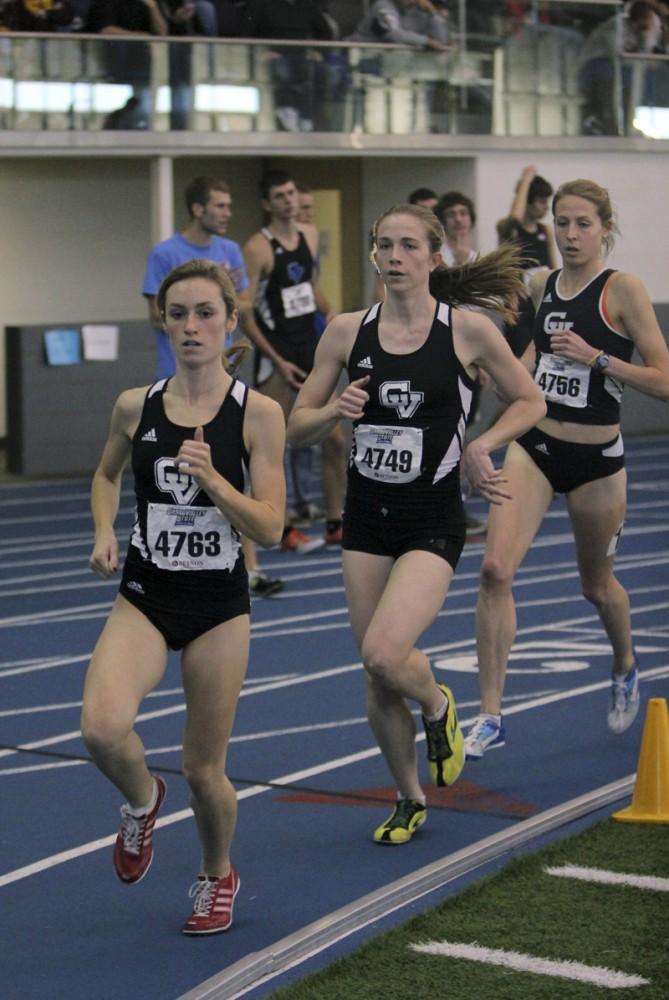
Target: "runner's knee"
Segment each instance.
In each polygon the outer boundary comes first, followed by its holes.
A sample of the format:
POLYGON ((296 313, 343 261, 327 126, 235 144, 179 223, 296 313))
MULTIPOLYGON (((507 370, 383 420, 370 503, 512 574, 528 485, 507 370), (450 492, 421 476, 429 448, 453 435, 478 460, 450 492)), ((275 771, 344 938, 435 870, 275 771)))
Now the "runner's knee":
POLYGON ((486 553, 481 568, 481 589, 489 593, 510 591, 513 583, 514 575, 507 561, 503 556, 492 553, 486 553))

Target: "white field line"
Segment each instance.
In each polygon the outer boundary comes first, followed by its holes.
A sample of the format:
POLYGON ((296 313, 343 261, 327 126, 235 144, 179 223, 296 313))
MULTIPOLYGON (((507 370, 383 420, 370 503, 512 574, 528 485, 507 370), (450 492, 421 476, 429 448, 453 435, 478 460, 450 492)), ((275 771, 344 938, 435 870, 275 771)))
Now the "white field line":
MULTIPOLYGON (((296 676, 292 675, 278 680, 262 680, 250 688, 244 687, 239 697, 246 697, 288 687, 296 686, 334 677, 339 677, 347 673, 358 672, 363 668, 359 661, 344 666, 329 668, 314 673, 296 676)), ((530 707, 536 707, 566 698, 581 695, 608 688, 611 681, 608 679, 557 693, 523 703, 530 707)), ((71 730, 66 732, 19 745, 21 750, 39 749, 80 738, 80 730, 71 730)), ((138 723, 185 712, 185 702, 162 709, 140 713, 135 720, 138 723)), ((640 677, 650 679, 664 675, 667 666, 663 666, 640 672, 640 677)), ((20 750, 0 749, 0 758, 12 756, 20 750)), ((514 705, 504 711, 508 715, 524 710, 514 705)), ((461 725, 469 725, 475 720, 473 718, 461 721, 461 725)), ((417 737, 419 741, 425 738, 421 732, 417 737)), ((446 649, 440 645, 439 650, 446 649)), ((453 647, 460 644, 456 642, 453 647)))
MULTIPOLYGON (((35 537, 31 535, 0 539, 0 555, 12 555, 18 552, 27 552, 49 550, 76 545, 93 544, 92 530, 84 532, 66 532, 35 537)), ((627 507, 627 518, 639 514, 647 515, 654 510, 662 511, 669 506, 669 500, 630 502, 627 507)), ((573 540, 573 532, 569 531, 554 535, 547 535, 533 541, 533 548, 556 544, 573 540)), ((624 535, 629 536, 660 531, 662 525, 626 524, 624 535)), ((305 563, 312 567, 334 561, 336 557, 324 552, 323 555, 310 555, 304 558, 305 563)), ((464 549, 462 559, 483 550, 483 543, 475 544, 470 543, 464 549)), ((281 562, 273 563, 273 567, 287 568, 294 567, 296 557, 293 555, 284 557, 281 562)), ((562 520, 566 520, 568 516, 566 509, 548 510, 546 517, 562 520)), ((126 532, 130 533, 130 523, 126 532)), ((55 518, 45 518, 51 521, 55 518)))
MULTIPOLYGON (((1 562, 0 569, 23 569, 27 567, 46 567, 51 565, 60 566, 68 562, 79 562, 81 575, 91 574, 86 555, 74 555, 54 557, 45 557, 30 560, 18 559, 13 562, 1 562)), ((302 581, 312 579, 321 579, 328 576, 341 575, 342 569, 340 559, 334 563, 330 558, 329 563, 333 563, 332 568, 328 568, 326 563, 320 567, 312 567, 311 561, 297 565, 310 567, 308 571, 301 570, 295 573, 296 562, 294 558, 288 565, 282 564, 289 572, 281 574, 287 582, 302 581)), ((6 586, 24 582, 34 582, 51 579, 55 574, 47 572, 2 580, 1 586, 6 586)), ((616 565, 622 564, 631 560, 658 554, 657 549, 635 553, 624 553, 617 556, 616 565)), ((575 560, 570 559, 558 562, 550 561, 552 570, 572 568, 575 560)), ((478 578, 479 570, 464 572, 458 571, 457 576, 458 580, 478 578)), ((519 574, 533 571, 537 568, 522 564, 518 571, 519 574)), ((274 561, 271 566, 271 573, 277 572, 280 566, 274 561)))
POLYGON ((664 892, 669 892, 669 879, 655 876, 645 876, 587 867, 566 864, 558 867, 544 867, 544 872, 550 875, 593 883, 638 888, 636 889, 664 892))
MULTIPOLYGON (((100 587, 118 587, 118 579, 103 580, 96 578, 76 581, 71 583, 16 589, 4 592, 0 589, 0 599, 11 597, 50 593, 59 593, 69 590, 82 590, 100 587)), ((661 566, 669 563, 669 552, 660 556, 656 553, 639 555, 617 562, 616 568, 619 573, 626 568, 631 570, 661 566)), ((274 599, 279 602, 299 598, 345 593, 343 583, 330 587, 310 588, 303 590, 290 589, 274 599)), ((49 579, 89 576, 90 571, 83 569, 51 574, 46 574, 20 579, 10 580, 3 583, 34 582, 49 579)), ((537 578, 531 582, 540 583, 549 583, 577 577, 579 573, 571 563, 569 570, 559 573, 553 572, 537 578)), ((474 588, 455 588, 451 593, 465 595, 478 591, 478 582, 474 588)), ((458 580, 469 578, 478 579, 478 573, 460 574, 458 580)), ((519 587, 528 581, 517 578, 516 583, 519 587)), ((341 576, 341 569, 336 569, 331 574, 341 576)), ((299 578, 293 577, 287 582, 293 582, 299 578)), ((314 574, 322 578, 325 573, 314 574)))
MULTIPOLYGON (((0 678, 68 665, 89 660, 91 653, 76 656, 52 657, 42 660, 12 661, 0 665, 0 678)), ((519 629, 517 635, 522 636, 544 630, 563 629, 581 631, 584 627, 590 632, 594 629, 598 635, 601 628, 597 614, 570 619, 564 619, 555 623, 537 625, 519 629)), ((271 638, 275 635, 335 628, 349 628, 348 621, 336 625, 330 624, 309 629, 305 627, 258 635, 252 625, 252 634, 257 638, 271 638)), ((424 648, 427 654, 437 654, 471 645, 472 639, 466 639, 424 648)), ((637 615, 651 611, 666 610, 669 604, 663 603, 632 608, 632 614, 637 615)), ((442 611, 438 617, 445 617, 456 614, 461 615, 474 612, 474 606, 462 608, 442 611)), ((652 588, 630 588, 628 593, 633 596, 665 590, 662 586, 652 588)), ((516 602, 516 608, 525 608, 545 604, 543 600, 516 602)), ((560 603, 569 603, 579 598, 570 597, 552 601, 553 605, 560 603)), ((92 605, 93 608, 108 607, 105 605, 92 605)), ((32 620, 29 624, 43 624, 32 620)), ((349 667, 338 668, 346 672, 349 667)), ((454 590, 453 596, 459 592, 454 590)))
POLYGON ((516 952, 482 947, 476 944, 466 944, 441 941, 415 944, 409 946, 413 951, 424 954, 467 960, 489 965, 500 966, 518 972, 523 972, 582 982, 610 989, 628 989, 648 985, 650 981, 640 976, 627 974, 599 966, 588 966, 578 962, 568 961, 556 961, 516 952))
MULTIPOLYGON (((254 797, 272 790, 276 792, 276 786, 282 784, 294 784, 305 779, 357 763, 380 755, 381 751, 377 745, 364 750, 270 779, 271 784, 254 785, 240 791, 237 796, 238 800, 254 797)), ((115 833, 44 858, 15 870, 0 875, 0 888, 11 883, 33 876, 58 865, 112 845, 117 837, 115 833)), ((550 695, 532 698, 507 709, 506 714, 514 714, 556 702, 580 696, 609 687, 610 681, 606 680, 550 695)), ((188 808, 159 818, 155 827, 164 827, 192 817, 192 810, 188 808)), ((644 676, 648 676, 667 669, 666 666, 649 671, 644 676)), ((462 726, 470 725, 475 717, 460 720, 462 726)), ((25 744, 27 748, 46 745, 46 741, 39 744, 25 744)), ((425 738, 421 732, 417 737, 417 743, 425 738)), ((48 743, 58 742, 54 736, 48 743)), ((311 677, 298 679, 308 681, 311 677)), ((13 751, 4 751, 1 756, 13 751)))
MULTIPOLYGON (((1 569, 33 567, 42 567, 53 565, 61 566, 65 562, 77 561, 81 564, 78 569, 50 571, 2 579, 0 587, 7 587, 25 583, 39 583, 51 580, 79 576, 90 577, 91 571, 84 556, 74 556, 33 560, 18 560, 13 563, 3 563, 1 569)), ((322 568, 307 572, 294 572, 281 575, 288 584, 314 579, 319 581, 328 576, 342 576, 341 562, 332 568, 322 568)), ((642 559, 656 559, 660 562, 669 557, 669 549, 665 557, 656 550, 619 555, 616 561, 617 568, 642 559)), ((572 570, 574 566, 574 559, 551 563, 551 570, 572 570)), ((477 569, 465 572, 458 572, 457 577, 458 582, 469 579, 478 579, 480 574, 477 569)), ((537 571, 537 567, 530 566, 523 564, 518 571, 518 575, 524 575, 537 571)), ((296 595, 292 590, 283 594, 280 599, 285 601, 296 595)), ((0 597, 14 596, 12 592, 0 593, 0 597)), ((38 588, 34 592, 41 593, 46 588, 38 588)), ((276 571, 273 564, 271 570, 272 574, 276 571)), ((294 570, 294 561, 290 568, 294 570)))
MULTIPOLYGON (((0 618, 0 628, 28 625, 38 625, 56 621, 61 622, 87 620, 93 617, 106 617, 113 602, 109 601, 17 615, 0 618)), ((266 621, 252 623, 252 634, 259 634, 262 629, 275 629, 277 625, 288 625, 347 614, 347 607, 343 604, 338 608, 270 619, 266 621)), ((516 579, 516 587, 560 581, 578 577, 577 569, 560 573, 545 573, 540 566, 527 578, 520 576, 516 579)), ((669 553, 656 556, 634 556, 616 566, 620 573, 654 565, 662 565, 669 560, 669 553)), ((450 592, 449 604, 457 597, 478 594, 479 587, 477 583, 469 587, 454 586, 450 592)), ((579 594, 550 599, 552 604, 582 599, 579 594)), ((629 593, 641 593, 665 588, 653 587, 630 589, 629 593)), ((453 613, 462 614, 462 609, 440 611, 439 618, 453 613)), ((101 584, 114 585, 114 581, 93 581, 91 587, 101 584)), ((533 606, 533 602, 524 605, 517 601, 517 607, 533 606)), ((50 588, 39 587, 35 592, 41 593, 50 588)), ((69 588, 62 585, 53 589, 60 591, 69 588)), ((74 589, 90 585, 78 584, 74 589)), ((0 597, 6 597, 11 595, 0 593, 0 597)), ((272 599, 280 602, 282 597, 272 599)), ((15 594, 27 592, 18 590, 15 594)), ((291 634, 278 632, 272 634, 291 634)))
MULTIPOLYGON (((328 722, 310 724, 256 732, 231 737, 230 743, 255 742, 262 739, 270 739, 344 728, 349 726, 368 725, 367 715, 328 722)), ((75 761, 62 760, 46 764, 29 765, 24 767, 0 768, 0 777, 25 773, 29 773, 61 767, 93 763, 87 760, 75 761)), ((181 752, 183 748, 182 743, 172 745, 149 748, 145 748, 145 755, 150 758, 171 753, 181 752)), ((533 698, 554 693, 553 689, 543 691, 511 696, 505 700, 505 704, 531 697, 533 698)), ((458 701, 458 711, 468 708, 478 707, 479 700, 458 701)), ((55 708, 80 707, 82 702, 53 707, 55 708)), ((21 713, 33 713, 33 709, 20 709, 21 713)), ((418 718, 420 710, 414 710, 413 714, 418 718)), ((44 711, 41 706, 35 711, 44 711)))
MULTIPOLYGON (((8 526, 14 526, 24 524, 53 523, 76 519, 80 521, 85 518, 90 521, 90 513, 88 510, 55 514, 33 515, 5 518, 0 518, 0 530, 8 526)), ((132 515, 133 511, 133 507, 121 507, 118 511, 118 518, 128 517, 132 515)))
MULTIPOLYGON (((65 710, 82 707, 82 700, 61 703, 51 703, 4 710, 0 710, 0 718, 28 715, 39 713, 65 710)), ((293 672, 289 672, 260 678, 245 678, 244 687, 253 686, 269 681, 282 680, 298 676, 293 672)), ((145 697, 149 699, 162 698, 172 696, 183 696, 183 686, 160 689, 149 692, 145 697)), ((78 657, 73 659, 86 659, 89 657, 78 657)))

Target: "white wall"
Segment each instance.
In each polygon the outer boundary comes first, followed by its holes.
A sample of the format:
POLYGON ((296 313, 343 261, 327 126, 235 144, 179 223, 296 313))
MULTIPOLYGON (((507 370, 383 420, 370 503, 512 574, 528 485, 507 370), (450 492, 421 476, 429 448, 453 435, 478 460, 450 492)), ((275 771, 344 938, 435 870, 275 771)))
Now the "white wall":
POLYGON ((363 166, 363 209, 367 226, 389 203, 388 192, 393 191, 403 198, 417 186, 428 186, 440 193, 453 189, 461 190, 475 201, 478 215, 477 237, 479 249, 486 252, 496 245, 495 222, 508 212, 516 183, 524 166, 532 163, 555 188, 562 182, 580 177, 590 177, 609 189, 622 234, 610 259, 613 266, 640 274, 647 286, 652 299, 659 302, 669 302, 669 286, 667 280, 667 234, 669 230, 669 171, 667 157, 659 154, 618 152, 598 156, 591 152, 548 153, 512 152, 490 150, 472 157, 424 159, 418 162, 409 158, 366 159, 363 166))
POLYGON ((480 221, 478 233, 481 249, 488 250, 495 245, 495 221, 508 212, 514 188, 524 165, 531 164, 555 187, 566 181, 583 177, 593 179, 609 190, 622 235, 617 238, 615 249, 608 260, 612 266, 639 274, 648 288, 651 299, 656 302, 669 302, 669 286, 667 280, 667 234, 669 230, 669 170, 666 156, 645 153, 629 152, 597 156, 592 153, 542 153, 538 157, 491 151, 478 158, 476 166, 476 199, 480 221))
MULTIPOLYGON (((27 324, 143 319, 147 313, 140 291, 147 251, 151 245, 149 158, 45 157, 3 158, 0 174, 0 205, 4 236, 0 248, 0 327, 27 324)), ((439 193, 455 188, 474 199, 479 214, 478 245, 484 251, 495 246, 495 221, 508 211, 514 186, 524 164, 532 163, 553 183, 588 175, 610 189, 623 234, 610 261, 615 265, 641 274, 655 302, 669 302, 666 273, 666 243, 669 230, 669 174, 666 155, 634 152, 612 153, 504 152, 492 149, 467 156, 370 156, 359 159, 356 170, 344 170, 342 159, 293 158, 297 178, 323 188, 341 188, 346 225, 352 214, 359 222, 357 241, 347 236, 344 246, 348 266, 365 268, 367 285, 361 306, 368 302, 373 275, 365 265, 369 227, 379 213, 420 186, 432 187, 439 193)), ((242 243, 260 224, 257 184, 265 162, 259 157, 181 157, 175 160, 175 225, 183 225, 182 188, 196 173, 211 173, 229 180, 235 205, 230 235, 242 243)), ((4 377, 0 377, 0 437, 6 434, 4 377)), ((4 372, 4 344, 0 336, 0 373, 4 372)))

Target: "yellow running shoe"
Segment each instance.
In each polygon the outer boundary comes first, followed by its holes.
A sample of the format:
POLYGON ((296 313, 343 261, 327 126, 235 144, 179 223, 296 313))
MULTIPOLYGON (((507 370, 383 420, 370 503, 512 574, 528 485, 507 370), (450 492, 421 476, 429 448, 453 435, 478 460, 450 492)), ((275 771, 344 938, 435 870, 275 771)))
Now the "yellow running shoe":
POLYGON ((443 718, 437 721, 428 721, 423 715, 423 724, 425 728, 429 771, 433 782, 440 787, 452 785, 458 778, 464 765, 465 755, 464 738, 458 722, 453 694, 446 685, 437 684, 448 700, 448 707, 443 718))
POLYGON ((405 798, 399 799, 389 819, 375 830, 373 838, 376 843, 387 844, 401 844, 408 843, 416 831, 425 821, 427 817, 427 811, 425 805, 416 800, 405 798))

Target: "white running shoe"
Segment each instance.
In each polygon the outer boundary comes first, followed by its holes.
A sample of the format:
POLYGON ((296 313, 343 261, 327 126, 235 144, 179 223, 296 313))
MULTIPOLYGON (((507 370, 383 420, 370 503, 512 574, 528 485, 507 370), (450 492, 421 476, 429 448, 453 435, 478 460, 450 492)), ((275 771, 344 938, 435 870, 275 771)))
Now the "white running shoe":
POLYGON ((487 715, 479 715, 465 737, 465 751, 467 760, 479 760, 487 750, 505 746, 505 729, 501 717, 499 724, 494 717, 487 715))
POLYGON ((613 674, 607 723, 609 732, 619 735, 623 733, 632 725, 639 711, 640 703, 639 681, 637 660, 635 655, 634 665, 624 677, 620 678, 613 674))

